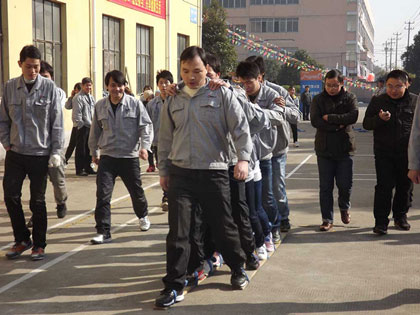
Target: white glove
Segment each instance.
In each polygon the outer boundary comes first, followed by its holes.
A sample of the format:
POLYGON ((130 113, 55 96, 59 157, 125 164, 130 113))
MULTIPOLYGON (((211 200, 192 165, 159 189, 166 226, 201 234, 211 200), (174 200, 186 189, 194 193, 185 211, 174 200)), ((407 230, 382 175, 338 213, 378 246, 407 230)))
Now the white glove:
POLYGON ((60 166, 61 162, 61 156, 58 154, 55 154, 51 155, 49 160, 48 167, 52 168, 56 168, 60 166))

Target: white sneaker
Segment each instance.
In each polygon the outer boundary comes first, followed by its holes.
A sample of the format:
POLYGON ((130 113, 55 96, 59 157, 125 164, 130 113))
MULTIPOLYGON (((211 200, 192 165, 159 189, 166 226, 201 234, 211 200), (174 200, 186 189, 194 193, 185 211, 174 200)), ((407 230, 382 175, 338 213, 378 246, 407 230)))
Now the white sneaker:
POLYGON ((96 236, 91 239, 91 243, 94 244, 98 244, 109 243, 113 240, 112 239, 110 235, 96 234, 96 236))
POLYGON ((148 216, 146 216, 144 217, 139 219, 139 222, 141 231, 148 231, 150 228, 151 224, 149 218, 148 220, 148 216))
POLYGON ((257 255, 260 260, 267 260, 268 256, 267 251, 264 244, 263 246, 262 244, 262 246, 256 249, 256 251, 257 255))
POLYGON ((297 141, 295 142, 294 143, 294 147, 299 147, 299 142, 297 141))

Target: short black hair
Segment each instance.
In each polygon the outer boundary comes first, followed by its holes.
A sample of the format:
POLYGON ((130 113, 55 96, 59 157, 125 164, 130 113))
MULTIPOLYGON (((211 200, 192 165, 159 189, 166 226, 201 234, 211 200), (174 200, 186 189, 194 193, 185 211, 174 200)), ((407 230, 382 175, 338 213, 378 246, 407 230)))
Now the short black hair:
POLYGON ((149 85, 145 85, 143 88, 143 92, 146 90, 153 90, 151 86, 149 85))
POLYGON ((107 73, 104 80, 105 80, 105 85, 108 86, 111 78, 113 79, 113 81, 119 85, 125 85, 127 82, 124 75, 121 71, 117 70, 114 70, 107 73))
POLYGON ((342 73, 338 70, 337 69, 333 69, 329 71, 328 71, 326 75, 325 76, 325 80, 328 79, 332 79, 337 78, 337 80, 341 83, 345 82, 344 81, 344 77, 342 73))
POLYGON ((210 53, 206 53, 206 61, 208 65, 212 68, 215 73, 221 73, 221 63, 219 58, 215 55, 210 53))
POLYGON ((256 63, 247 61, 244 61, 240 62, 236 69, 236 76, 241 78, 246 79, 252 78, 257 79, 260 72, 258 65, 256 63))
POLYGON ((85 77, 82 79, 82 83, 81 81, 82 85, 88 84, 86 83, 91 83, 92 85, 92 81, 91 78, 87 77, 85 77))
POLYGON ((167 70, 160 70, 162 71, 158 71, 156 77, 156 84, 158 84, 159 80, 162 78, 167 80, 172 84, 174 80, 173 81, 173 76, 171 72, 167 70))
POLYGON ((73 89, 76 89, 80 91, 82 87, 80 82, 79 82, 75 84, 73 89))
POLYGON ((376 81, 379 83, 385 83, 385 79, 384 78, 380 78, 376 81))
POLYGON ((293 90, 291 89, 296 88, 292 85, 290 86, 289 86, 288 90, 293 90))
POLYGON ((306 90, 306 88, 310 88, 310 87, 306 85, 305 88, 306 90))
POLYGON ((185 61, 194 59, 197 55, 201 59, 205 67, 207 64, 206 57, 206 53, 203 48, 201 48, 197 46, 192 46, 185 48, 180 57, 180 63, 184 62, 185 61))
POLYGON ((264 75, 265 73, 265 65, 263 57, 259 56, 258 56, 252 55, 254 56, 249 56, 245 61, 253 62, 256 63, 259 68, 259 70, 260 74, 264 75))
POLYGON ((407 72, 402 70, 394 70, 387 74, 386 81, 388 81, 388 79, 392 78, 400 80, 404 83, 410 83, 411 81, 407 72))
POLYGON ((47 72, 48 72, 53 80, 54 77, 54 71, 52 66, 47 62, 43 60, 41 61, 40 72, 41 74, 47 72))
POLYGON ((20 53, 20 57, 19 60, 22 64, 27 58, 37 59, 41 60, 42 58, 41 53, 39 49, 33 45, 28 45, 23 47, 20 53))

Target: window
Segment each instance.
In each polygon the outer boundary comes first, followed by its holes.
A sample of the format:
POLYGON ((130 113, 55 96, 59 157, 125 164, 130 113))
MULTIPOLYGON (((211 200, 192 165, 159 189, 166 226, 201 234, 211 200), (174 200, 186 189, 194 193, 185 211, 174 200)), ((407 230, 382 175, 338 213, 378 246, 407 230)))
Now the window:
POLYGON ((150 36, 151 30, 149 27, 141 25, 137 25, 136 34, 136 60, 137 68, 136 72, 137 76, 137 94, 141 94, 145 85, 151 85, 151 63, 150 40, 150 36))
POLYGON ((250 20, 251 28, 251 32, 258 33, 265 33, 294 32, 298 32, 298 18, 255 18, 250 20))
POLYGON ((110 71, 115 70, 121 70, 120 34, 120 20, 107 16, 103 16, 103 77, 110 71))
MULTIPOLYGON (((246 6, 246 0, 219 0, 220 5, 225 8, 245 8, 246 6)), ((208 7, 209 6, 210 6, 212 0, 204 0, 204 5, 208 7)))
POLYGON ((54 68, 54 80, 57 85, 61 87, 62 81, 62 56, 61 27, 61 8, 59 4, 44 0, 33 0, 33 41, 35 46, 38 47, 41 52, 42 59, 49 63, 54 68))
POLYGON ((177 57, 178 75, 179 79, 181 74, 180 69, 180 57, 182 53, 185 48, 189 47, 189 37, 184 35, 178 34, 177 37, 177 57))
POLYGON ((347 31, 352 32, 358 31, 357 30, 357 15, 352 15, 348 14, 347 17, 347 31))
POLYGON ((349 61, 356 61, 357 53, 356 48, 357 50, 357 48, 356 44, 350 43, 352 44, 348 43, 346 45, 346 60, 349 61))
POLYGON ((251 0, 250 3, 252 5, 268 5, 279 4, 284 5, 299 4, 299 0, 251 0))

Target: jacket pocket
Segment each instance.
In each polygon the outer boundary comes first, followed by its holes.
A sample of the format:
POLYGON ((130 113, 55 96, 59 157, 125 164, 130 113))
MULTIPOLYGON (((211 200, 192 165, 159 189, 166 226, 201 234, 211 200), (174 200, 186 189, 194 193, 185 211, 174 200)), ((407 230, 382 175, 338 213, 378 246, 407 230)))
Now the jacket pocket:
POLYGON ((170 117, 176 126, 182 125, 184 123, 185 111, 185 106, 182 102, 178 103, 174 102, 170 104, 169 113, 170 113, 170 117))
POLYGON ((199 111, 198 115, 200 121, 209 122, 207 121, 213 122, 218 121, 220 118, 220 114, 221 106, 220 102, 216 99, 210 99, 208 100, 202 101, 199 106, 199 111))

